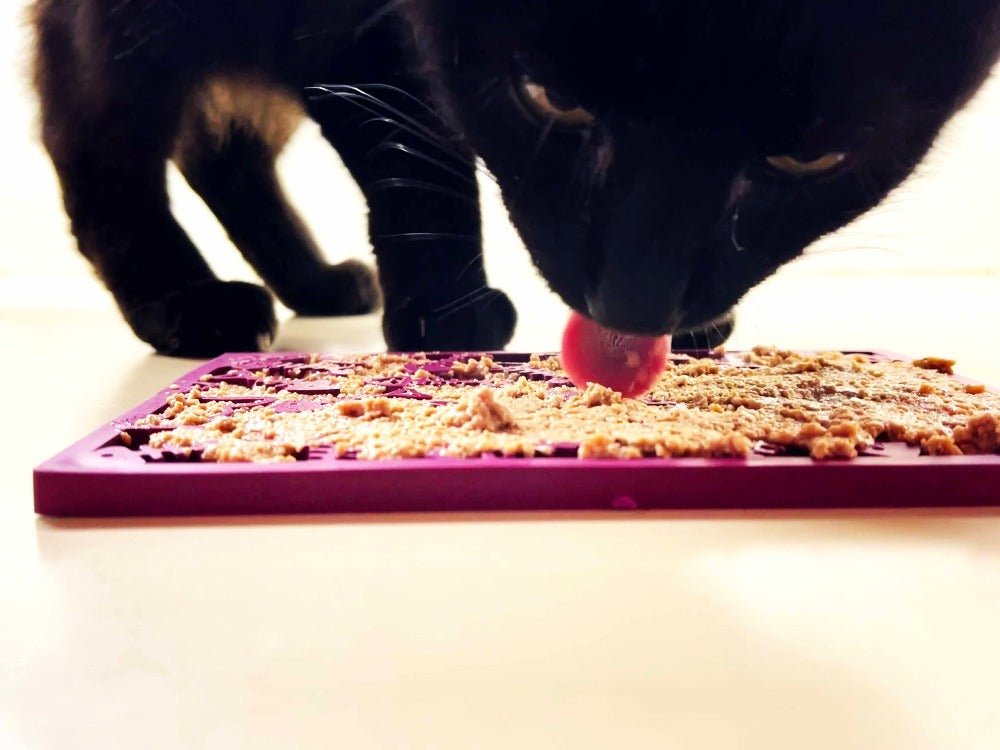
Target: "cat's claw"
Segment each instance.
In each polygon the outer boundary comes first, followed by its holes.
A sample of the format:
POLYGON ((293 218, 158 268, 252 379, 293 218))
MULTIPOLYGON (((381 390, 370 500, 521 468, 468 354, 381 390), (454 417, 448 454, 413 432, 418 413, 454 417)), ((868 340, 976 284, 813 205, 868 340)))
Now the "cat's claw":
POLYGON ((138 335, 162 354, 175 357, 208 358, 226 352, 253 352, 268 349, 276 336, 277 324, 271 296, 264 288, 250 283, 210 281, 177 291, 156 302, 126 311, 126 317, 138 335))
POLYGON ((381 306, 381 294, 377 280, 371 268, 357 260, 349 260, 342 263, 328 266, 304 280, 302 284, 293 290, 279 295, 283 303, 300 316, 313 317, 358 315, 374 312, 381 306))
POLYGON ((450 309, 447 305, 429 310, 409 303, 394 307, 386 312, 383 323, 383 330, 388 350, 404 352, 427 351, 498 351, 504 349, 511 339, 517 320, 517 313, 508 296, 502 291, 490 288, 477 293, 473 301, 450 309))

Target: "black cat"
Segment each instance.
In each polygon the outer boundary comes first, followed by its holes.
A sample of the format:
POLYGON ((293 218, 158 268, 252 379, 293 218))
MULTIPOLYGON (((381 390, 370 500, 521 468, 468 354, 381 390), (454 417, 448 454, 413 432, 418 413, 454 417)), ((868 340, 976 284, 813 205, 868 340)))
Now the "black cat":
POLYGON ((501 187, 509 212, 542 275, 567 304, 609 327, 632 333, 704 332, 703 344, 719 343, 732 327, 729 312, 742 295, 817 238, 873 207, 917 165, 942 126, 983 81, 1000 48, 1000 1, 986 0, 915 3, 899 0, 750 0, 732 3, 556 0, 243 0, 36 0, 36 82, 43 105, 43 138, 58 172, 74 234, 137 334, 164 353, 195 355, 265 347, 276 330, 271 298, 256 285, 218 281, 169 212, 164 165, 172 158, 276 296, 300 314, 333 315, 369 311, 385 298, 384 333, 393 350, 501 348, 513 332, 515 313, 506 295, 488 287, 482 265, 475 155, 481 156, 501 187), (380 285, 359 262, 327 266, 282 195, 273 163, 302 110, 317 121, 367 198, 380 285))

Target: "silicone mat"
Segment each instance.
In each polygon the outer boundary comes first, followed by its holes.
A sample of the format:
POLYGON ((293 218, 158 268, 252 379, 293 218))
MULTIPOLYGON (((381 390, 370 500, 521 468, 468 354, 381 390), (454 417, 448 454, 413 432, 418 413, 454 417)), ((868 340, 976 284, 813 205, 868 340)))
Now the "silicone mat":
MULTIPOLYGON (((198 456, 180 457, 153 451, 143 442, 149 431, 132 427, 135 420, 163 409, 170 394, 208 381, 252 385, 261 370, 276 378, 284 390, 303 395, 336 393, 335 385, 300 381, 302 370, 311 367, 307 354, 228 354, 205 363, 140 405, 71 446, 34 470, 35 511, 52 516, 141 516, 499 510, 687 509, 962 506, 1000 504, 1000 456, 927 457, 902 444, 887 443, 851 462, 816 462, 802 456, 774 455, 763 446, 747 459, 652 458, 629 461, 577 459, 574 446, 561 446, 552 457, 421 458, 367 461, 338 458, 322 448, 306 449, 295 462, 272 464, 198 462, 198 456)), ((527 354, 491 354, 501 367, 535 378, 554 377, 529 367, 527 354)), ((386 383, 387 397, 413 397, 406 383, 386 383)), ((235 409, 267 400, 228 398, 235 409)), ((859 352, 875 360, 902 358, 885 353, 859 352)), ((336 361, 329 357, 322 365, 336 368, 336 361)), ((457 355, 433 355, 440 362, 457 355)))

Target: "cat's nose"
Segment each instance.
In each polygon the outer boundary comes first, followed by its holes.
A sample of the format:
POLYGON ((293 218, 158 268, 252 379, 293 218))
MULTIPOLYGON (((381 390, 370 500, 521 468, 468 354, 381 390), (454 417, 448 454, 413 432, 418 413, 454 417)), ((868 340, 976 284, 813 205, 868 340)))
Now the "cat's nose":
POLYGON ((629 334, 655 336, 670 334, 677 330, 681 319, 680 310, 673 306, 662 306, 663 299, 641 300, 635 296, 603 284, 585 296, 588 317, 604 327, 629 334))

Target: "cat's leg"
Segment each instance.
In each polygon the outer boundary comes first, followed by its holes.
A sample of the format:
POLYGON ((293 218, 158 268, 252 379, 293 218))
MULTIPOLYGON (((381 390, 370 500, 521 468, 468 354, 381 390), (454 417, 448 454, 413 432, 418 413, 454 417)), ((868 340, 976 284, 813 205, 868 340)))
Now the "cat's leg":
POLYGON ((294 127, 283 128, 278 121, 287 116, 281 107, 289 105, 274 98, 264 116, 271 119, 271 128, 256 129, 238 119, 221 123, 210 123, 201 110, 194 111, 184 127, 175 159, 188 182, 203 199, 227 231, 232 241, 282 302, 300 315, 344 315, 368 313, 379 305, 379 292, 372 270, 355 259, 334 266, 325 261, 309 233, 283 194, 275 168, 275 158, 294 127))
POLYGON ((268 347, 277 328, 270 295, 258 285, 219 282, 170 212, 165 176, 167 158, 173 146, 176 124, 183 102, 183 90, 158 81, 117 80, 107 77, 98 93, 76 74, 86 68, 73 55, 70 40, 49 29, 41 28, 36 78, 42 105, 43 140, 56 168, 70 225, 80 249, 106 285, 135 334, 162 353, 181 356, 209 356, 227 350, 256 350, 268 347))
POLYGON ((478 191, 473 157, 449 138, 434 116, 404 93, 420 92, 414 81, 389 76, 376 78, 383 85, 358 89, 334 88, 330 96, 309 101, 309 111, 358 183, 369 204, 369 230, 384 298, 383 330, 389 349, 398 351, 483 349, 500 350, 510 341, 517 315, 507 295, 488 286, 483 263, 478 191))

